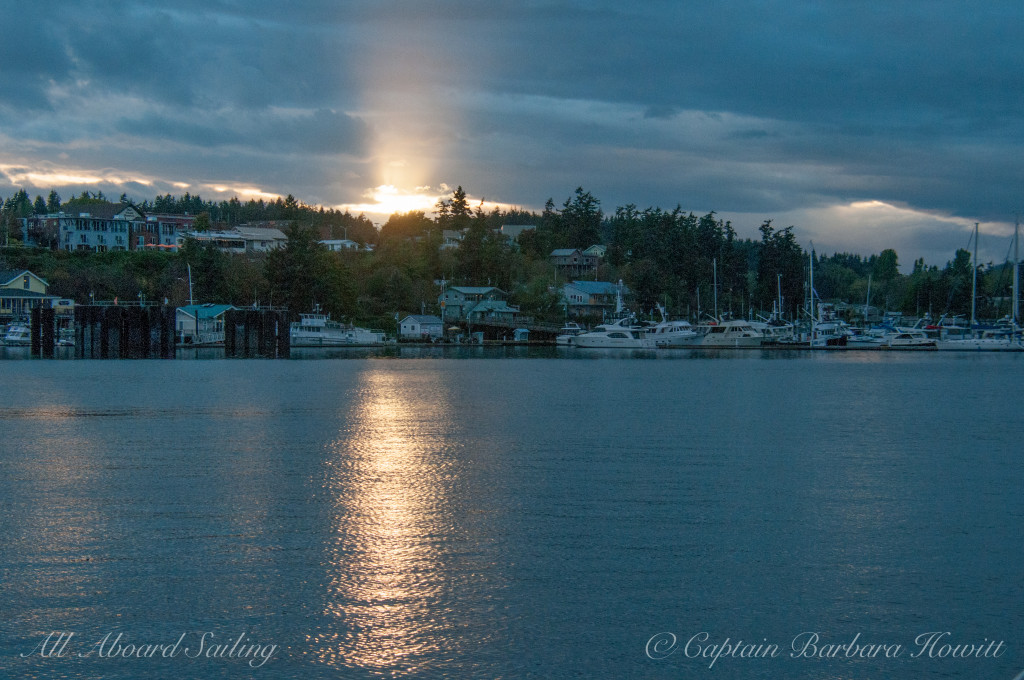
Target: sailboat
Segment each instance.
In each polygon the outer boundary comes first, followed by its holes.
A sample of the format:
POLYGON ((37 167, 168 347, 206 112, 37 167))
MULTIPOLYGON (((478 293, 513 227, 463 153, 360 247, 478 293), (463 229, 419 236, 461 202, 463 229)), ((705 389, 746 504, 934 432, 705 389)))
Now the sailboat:
POLYGON ((1024 351, 1024 343, 1021 339, 1018 313, 1019 285, 1019 256, 1018 252, 1019 232, 1019 217, 1015 224, 1012 316, 1010 329, 985 330, 980 336, 974 334, 976 322, 975 314, 976 308, 978 223, 975 223, 974 244, 972 291, 971 318, 970 326, 972 333, 971 338, 939 340, 937 344, 939 350, 956 351, 1024 351))

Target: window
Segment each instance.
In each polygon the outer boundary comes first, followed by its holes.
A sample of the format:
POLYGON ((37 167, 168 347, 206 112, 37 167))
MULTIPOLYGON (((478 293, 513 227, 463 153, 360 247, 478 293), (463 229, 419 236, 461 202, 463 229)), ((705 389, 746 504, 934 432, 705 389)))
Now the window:
POLYGON ((23 285, 24 289, 29 289, 30 287, 30 276, 26 274, 23 278, 23 285))

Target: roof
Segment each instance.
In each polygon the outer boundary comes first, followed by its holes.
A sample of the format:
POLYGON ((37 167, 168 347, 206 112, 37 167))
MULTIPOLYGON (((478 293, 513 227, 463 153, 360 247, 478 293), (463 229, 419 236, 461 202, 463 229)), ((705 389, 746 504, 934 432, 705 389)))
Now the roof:
POLYGON ((0 287, 11 283, 26 274, 28 274, 48 285, 48 283, 43 279, 29 270, 25 269, 18 270, 0 270, 0 287))
POLYGON ((129 208, 135 211, 143 220, 145 216, 140 209, 132 204, 89 201, 80 201, 75 198, 61 206, 61 211, 66 216, 77 216, 83 214, 87 214, 92 217, 100 219, 112 219, 129 208))
MULTIPOLYGON (((590 295, 612 295, 617 293, 618 285, 610 282, 588 281, 574 281, 565 286, 570 286, 590 295)), ((623 286, 623 294, 630 292, 628 287, 623 286)))
POLYGON ((560 249, 556 249, 551 252, 550 257, 561 257, 570 256, 575 253, 579 252, 578 249, 570 248, 564 248, 560 249))
POLYGON ((518 237, 525 230, 536 229, 536 225, 528 224, 506 224, 501 227, 501 234, 514 238, 518 237))
POLYGON ((260 240, 287 240, 287 236, 283 232, 278 229, 272 228, 237 226, 232 230, 244 237, 260 240))
POLYGON ((481 295, 486 294, 492 291, 497 291, 503 293, 504 291, 495 287, 489 286, 478 286, 474 287, 470 286, 452 286, 447 290, 455 291, 469 295, 481 295))
POLYGON ((28 270, 0 270, 0 286, 8 284, 20 277, 28 270))
POLYGON ((442 320, 436 316, 430 315, 408 315, 401 321, 402 323, 411 320, 421 324, 443 324, 442 320))
POLYGON ((52 295, 14 288, 0 288, 0 297, 5 298, 38 299, 58 299, 59 296, 52 295))
POLYGON ((214 318, 224 313, 225 311, 238 309, 232 305, 226 304, 205 304, 201 305, 188 305, 177 308, 181 311, 190 316, 202 319, 214 318))
POLYGON ((516 307, 509 306, 505 300, 484 300, 473 306, 469 313, 472 314, 488 311, 504 311, 517 312, 520 310, 516 307))
POLYGON ((602 257, 606 254, 607 248, 605 245, 595 244, 583 251, 583 254, 588 255, 596 255, 602 257))

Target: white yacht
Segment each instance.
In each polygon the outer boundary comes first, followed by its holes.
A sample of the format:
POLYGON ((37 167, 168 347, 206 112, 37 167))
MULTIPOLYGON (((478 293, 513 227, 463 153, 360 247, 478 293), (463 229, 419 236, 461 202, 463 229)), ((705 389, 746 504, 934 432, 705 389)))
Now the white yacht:
POLYGON ((695 330, 693 326, 686 320, 665 320, 646 330, 645 337, 645 344, 649 347, 659 348, 692 347, 700 344, 703 336, 695 330))
POLYGON ((560 329, 559 334, 555 340, 556 345, 571 346, 575 344, 575 338, 587 331, 575 322, 566 322, 562 329, 560 329))
POLYGON ((290 329, 290 341, 292 347, 372 346, 385 344, 387 340, 385 333, 379 330, 371 330, 344 324, 331 320, 329 314, 314 313, 310 314, 301 314, 299 322, 292 323, 290 329))
POLYGON ((574 337, 574 343, 576 347, 585 348, 633 348, 640 349, 645 347, 645 332, 644 328, 634 325, 631 318, 617 320, 613 323, 599 325, 592 331, 574 337))
POLYGON ((902 330, 890 335, 884 343, 880 345, 880 349, 921 350, 933 350, 937 349, 937 341, 927 335, 924 331, 916 330, 902 330))
POLYGON ((14 322, 9 325, 6 333, 3 338, 3 344, 10 346, 27 346, 31 344, 31 332, 28 324, 20 322, 14 322))
POLYGON ((664 305, 658 304, 657 308, 661 317, 661 321, 654 325, 649 325, 645 330, 645 346, 652 348, 663 348, 688 347, 700 344, 703 335, 696 331, 692 325, 686 320, 669 320, 664 305))
POLYGON ((712 324, 708 324, 708 333, 701 338, 700 346, 705 347, 758 347, 762 345, 765 336, 761 331, 753 327, 747 320, 727 320, 712 324))
POLYGON ((982 333, 981 337, 946 340, 937 340, 937 349, 946 351, 1024 351, 1024 342, 1019 331, 1017 333, 998 330, 988 330, 982 333))

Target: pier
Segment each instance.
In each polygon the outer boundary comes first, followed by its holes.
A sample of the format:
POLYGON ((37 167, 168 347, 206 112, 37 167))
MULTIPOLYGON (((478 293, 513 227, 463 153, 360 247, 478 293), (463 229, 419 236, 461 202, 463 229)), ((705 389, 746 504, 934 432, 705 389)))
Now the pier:
MULTIPOLYGON (((74 323, 74 335, 75 357, 81 359, 113 359, 156 358, 173 359, 175 355, 175 308, 168 306, 154 306, 80 305, 75 308, 74 323)), ((53 322, 45 322, 46 312, 51 310, 42 309, 33 311, 33 355, 53 357, 53 322), (40 354, 35 352, 36 332, 35 321, 37 311, 41 317, 40 354), (46 330, 51 332, 50 340, 46 340, 46 330)))
POLYGON ((230 358, 288 358, 290 354, 290 315, 288 311, 268 310, 228 310, 224 316, 224 341, 225 357, 230 358))

